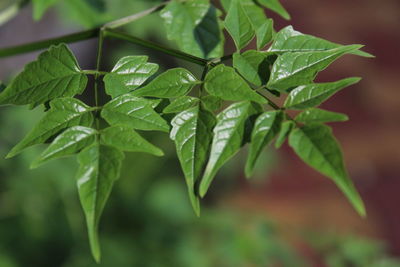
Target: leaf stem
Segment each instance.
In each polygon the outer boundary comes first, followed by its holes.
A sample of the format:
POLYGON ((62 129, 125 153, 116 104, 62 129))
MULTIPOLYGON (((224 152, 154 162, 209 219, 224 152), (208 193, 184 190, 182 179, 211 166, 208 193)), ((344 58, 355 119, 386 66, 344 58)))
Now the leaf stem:
MULTIPOLYGON (((97 53, 96 62, 95 79, 94 87, 95 105, 96 107, 99 106, 99 95, 98 91, 100 79, 100 73, 99 68, 100 70, 102 56, 104 39, 104 31, 101 29, 99 33, 98 44, 98 49, 97 53)), ((100 122, 98 116, 96 116, 96 129, 99 130, 100 128, 100 122)))
POLYGON ((92 75, 98 75, 103 76, 109 73, 109 72, 102 71, 92 70, 83 70, 81 71, 83 74, 92 75))
POLYGON ((281 110, 284 109, 280 107, 269 98, 263 94, 259 92, 256 90, 255 89, 256 93, 257 93, 265 99, 267 100, 269 105, 276 110, 281 110))

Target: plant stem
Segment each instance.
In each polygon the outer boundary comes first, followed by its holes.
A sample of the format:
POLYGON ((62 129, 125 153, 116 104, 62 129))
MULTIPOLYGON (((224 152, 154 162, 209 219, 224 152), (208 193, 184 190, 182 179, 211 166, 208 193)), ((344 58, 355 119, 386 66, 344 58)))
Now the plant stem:
POLYGON ((205 66, 210 63, 207 60, 197 57, 191 55, 174 49, 167 48, 158 44, 138 38, 122 32, 114 30, 106 29, 104 31, 104 36, 118 39, 123 40, 129 42, 158 51, 162 52, 169 55, 173 56, 198 65, 205 66))
POLYGON ((276 110, 282 110, 282 108, 280 107, 270 99, 268 97, 257 91, 255 92, 257 93, 265 99, 267 100, 269 105, 276 110))
POLYGON ((82 70, 81 72, 88 75, 98 75, 103 76, 109 73, 109 72, 102 71, 92 70, 82 70))
MULTIPOLYGON (((100 72, 99 71, 101 64, 102 55, 104 39, 104 34, 103 30, 100 30, 98 42, 98 48, 96 60, 96 68, 94 88, 95 100, 95 105, 96 107, 99 106, 99 96, 98 92, 100 72)), ((96 128, 99 129, 100 127, 100 123, 97 115, 96 118, 96 128)))

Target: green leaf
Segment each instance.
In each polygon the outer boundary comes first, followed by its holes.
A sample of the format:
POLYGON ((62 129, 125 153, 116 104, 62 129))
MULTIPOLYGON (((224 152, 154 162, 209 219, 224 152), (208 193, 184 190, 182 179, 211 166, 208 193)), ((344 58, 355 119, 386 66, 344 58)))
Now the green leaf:
POLYGON ((260 112, 260 108, 255 104, 247 101, 232 104, 217 116, 217 123, 214 129, 214 137, 212 143, 210 155, 200 186, 200 196, 204 197, 208 189, 218 170, 231 158, 238 152, 243 143, 244 136, 246 125, 246 123, 250 117, 260 112))
POLYGON ((332 134, 331 128, 327 126, 318 124, 313 124, 311 125, 307 125, 301 128, 298 128, 292 131, 289 138, 289 144, 303 161, 321 173, 331 178, 348 198, 360 215, 364 217, 366 213, 363 202, 355 188, 345 169, 341 150, 339 145, 332 134))
POLYGON ((123 153, 117 149, 112 147, 95 144, 80 152, 78 156, 78 160, 80 167, 77 173, 77 183, 80 200, 85 214, 87 225, 90 244, 93 256, 98 263, 101 256, 98 234, 98 227, 100 218, 106 203, 112 190, 114 182, 119 178, 122 161, 124 157, 123 153))
POLYGON ((323 70, 337 59, 345 54, 353 52, 361 47, 360 45, 352 45, 350 46, 346 46, 330 50, 313 52, 292 52, 286 53, 278 57, 273 66, 271 72, 271 77, 266 87, 280 91, 284 91, 292 87, 311 83, 319 72, 323 70))
POLYGON ((192 205, 197 215, 200 216, 200 207, 198 198, 195 191, 195 184, 201 175, 205 164, 206 164, 213 135, 212 131, 216 121, 215 117, 211 112, 202 109, 199 105, 180 113, 173 119, 171 123, 173 127, 171 131, 171 139, 175 141, 177 153, 179 159, 185 176, 192 205))
POLYGON ((349 119, 347 115, 340 113, 333 112, 320 109, 316 108, 311 108, 302 112, 295 117, 295 121, 306 124, 313 123, 317 123, 336 122, 346 121, 349 119))
POLYGON ((252 25, 250 20, 245 11, 240 0, 232 0, 224 22, 225 27, 233 39, 238 50, 240 50, 246 46, 253 38, 255 33, 252 25))
POLYGON ((281 147, 284 143, 286 140, 286 139, 292 130, 297 125, 291 120, 290 120, 282 123, 281 126, 277 139, 275 143, 275 148, 277 149, 281 147))
POLYGON ((36 168, 46 162, 50 160, 62 157, 71 155, 76 153, 82 149, 89 146, 94 142, 98 133, 97 130, 91 128, 79 126, 75 126, 70 128, 69 128, 59 135, 40 156, 32 163, 31 168, 36 168))
POLYGON ((172 1, 166 5, 164 9, 159 13, 164 20, 167 32, 168 39, 176 41, 180 49, 185 52, 199 57, 208 58, 220 57, 223 53, 224 37, 222 31, 221 23, 218 18, 220 14, 216 8, 212 5, 210 5, 209 0, 199 0, 195 1, 172 1))
MULTIPOLYGON (((294 30, 292 26, 288 26, 279 31, 275 36, 274 41, 272 45, 268 51, 280 54, 288 52, 308 52, 323 51, 338 48, 343 46, 320 38, 309 35, 303 34, 300 32, 294 30)), ((366 57, 374 57, 368 53, 361 51, 357 50, 350 53, 366 57)))
POLYGON ((93 116, 90 107, 78 100, 73 98, 59 98, 61 99, 56 99, 50 102, 50 109, 38 123, 27 135, 27 136, 14 147, 7 156, 8 159, 18 154, 26 148, 34 145, 43 143, 53 136, 60 132, 63 129, 78 125, 90 127, 93 122, 93 116))
POLYGON ((195 76, 187 70, 182 68, 175 68, 166 71, 158 76, 146 86, 132 92, 133 95, 138 96, 156 97, 163 98, 173 98, 182 96, 187 94, 193 87, 201 82, 197 80, 195 76))
POLYGON ((268 111, 261 114, 257 119, 253 128, 251 136, 251 141, 249 151, 249 153, 246 164, 245 171, 247 177, 252 177, 255 165, 263 149, 272 142, 276 135, 277 136, 280 131, 281 124, 283 120, 284 116, 283 111, 268 111))
POLYGON ((153 109, 154 102, 143 98, 137 97, 132 95, 132 93, 129 93, 118 97, 112 100, 105 105, 102 110, 101 115, 108 123, 112 125, 123 124, 127 125, 139 130, 156 130, 165 132, 169 132, 169 126, 165 120, 153 109))
POLYGON ((164 154, 161 149, 160 149, 146 140, 129 126, 123 125, 115 125, 117 126, 112 126, 105 129, 101 130, 100 140, 101 144, 102 144, 114 147, 122 151, 133 152, 142 152, 151 154, 157 156, 163 156, 164 154))
POLYGON ((164 113, 168 114, 169 113, 178 113, 190 108, 194 106, 201 100, 195 97, 187 96, 183 96, 178 98, 177 98, 164 109, 163 112, 164 113))
POLYGON ((233 65, 237 70, 245 79, 254 84, 259 86, 263 85, 267 83, 270 72, 270 64, 265 54, 254 50, 249 50, 241 54, 237 53, 233 54, 233 65))
POLYGON ((289 14, 279 1, 280 0, 257 0, 259 3, 271 10, 275 12, 284 18, 284 19, 289 20, 291 18, 289 14))
POLYGON ((0 94, 7 86, 6 85, 1 82, 3 81, 0 81, 0 94))
POLYGON ((46 11, 58 1, 59 0, 32 0, 33 8, 33 17, 35 21, 40 20, 46 11))
POLYGON ((147 56, 128 56, 120 59, 115 66, 111 72, 105 75, 104 79, 105 87, 107 93, 114 98, 118 96, 129 92, 136 89, 146 82, 146 80, 156 73, 159 68, 157 64, 147 62, 148 58, 147 56))
POLYGON ((201 102, 204 108, 208 109, 210 111, 214 111, 220 109, 222 105, 223 100, 220 98, 215 96, 209 95, 208 95, 201 98, 201 102))
POLYGON ((254 30, 255 30, 261 26, 267 19, 267 18, 265 14, 264 9, 256 5, 253 0, 240 0, 241 2, 242 7, 250 21, 254 30))
POLYGON ((262 25, 257 28, 256 29, 257 45, 257 49, 260 50, 266 46, 273 38, 274 34, 274 27, 273 20, 271 19, 267 19, 262 25))
POLYGON ((298 87, 291 91, 287 98, 285 102, 284 107, 288 109, 304 109, 317 106, 321 104, 337 92, 360 81, 362 79, 354 77, 345 79, 336 82, 313 84, 303 85, 298 87))
POLYGON ((87 79, 86 75, 82 74, 77 62, 73 54, 63 43, 59 45, 50 47, 50 49, 40 54, 37 60, 26 65, 24 70, 18 75, 0 95, 0 105, 7 104, 24 105, 29 104, 38 105, 59 97, 70 97, 82 93, 85 88, 87 83, 87 79))
POLYGON ((211 95, 216 96, 224 100, 233 101, 240 101, 247 100, 256 102, 261 103, 266 103, 266 100, 255 91, 237 74, 233 68, 220 64, 212 69, 206 76, 204 86, 207 92, 211 95))

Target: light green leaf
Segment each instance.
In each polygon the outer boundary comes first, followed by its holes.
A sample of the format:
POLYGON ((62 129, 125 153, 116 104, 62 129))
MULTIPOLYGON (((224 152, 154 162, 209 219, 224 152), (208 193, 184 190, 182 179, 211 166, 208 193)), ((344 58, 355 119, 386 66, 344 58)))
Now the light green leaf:
POLYGON ((247 100, 256 102, 261 103, 266 103, 266 100, 255 91, 237 74, 233 68, 220 64, 212 69, 206 76, 204 86, 207 92, 211 95, 216 96, 224 100, 233 101, 240 101, 247 100))
POLYGON ((244 141, 244 136, 245 130, 249 117, 250 117, 262 111, 259 106, 248 101, 245 101, 232 104, 217 116, 217 123, 214 129, 214 137, 212 143, 210 155, 200 186, 200 196, 204 197, 208 189, 218 170, 231 158, 238 152, 244 141))
POLYGON ((36 168, 46 162, 50 160, 62 157, 71 155, 76 153, 82 149, 92 144, 95 140, 98 133, 97 130, 91 128, 80 126, 75 126, 70 128, 69 128, 59 135, 40 156, 32 163, 31 168, 36 168))
POLYGON ((105 89, 107 93, 114 98, 118 96, 129 92, 136 89, 146 82, 146 80, 156 73, 159 68, 157 64, 147 62, 148 58, 147 56, 128 56, 120 59, 115 66, 111 72, 104 76, 105 89))
POLYGON ((206 164, 213 135, 212 131, 216 121, 215 117, 211 112, 204 110, 198 105, 180 113, 173 119, 171 123, 173 127, 171 131, 171 139, 175 141, 177 153, 179 159, 185 176, 192 205, 197 215, 200 216, 200 208, 198 196, 196 194, 194 186, 196 181, 200 178, 205 164, 206 164))
POLYGON ((101 144, 102 144, 114 147, 122 151, 133 152, 142 152, 151 154, 157 156, 163 156, 164 154, 161 149, 160 149, 146 140, 129 126, 123 125, 115 125, 117 126, 112 126, 105 129, 101 130, 100 140, 101 144))
POLYGON ((344 164, 341 150, 339 145, 332 134, 331 128, 327 126, 318 124, 313 124, 311 125, 307 125, 301 128, 298 128, 292 131, 289 138, 289 145, 293 148, 296 153, 304 162, 323 174, 331 178, 348 198, 360 215, 363 216, 366 214, 364 204, 347 173, 344 164))
POLYGON ((58 0, 32 0, 33 8, 33 17, 36 21, 41 19, 44 14, 47 10, 48 9, 55 4, 58 0))
POLYGON ((241 54, 237 53, 233 54, 233 65, 237 70, 245 79, 254 84, 258 86, 264 85, 267 83, 270 72, 270 64, 265 53, 262 53, 258 51, 253 50, 249 50, 241 54))
POLYGON ((219 20, 219 12, 214 6, 210 5, 209 0, 199 0, 195 1, 172 1, 159 13, 164 20, 167 32, 168 39, 176 41, 180 49, 185 52, 199 57, 208 58, 220 57, 223 53, 224 38, 220 21, 219 20))
POLYGON ((73 98, 59 98, 50 102, 50 109, 38 123, 27 135, 27 136, 14 147, 7 156, 8 159, 18 154, 26 148, 34 145, 43 143, 53 136, 60 132, 63 129, 78 125, 90 127, 93 122, 93 116, 90 107, 78 100, 73 98))
POLYGON ((82 74, 75 57, 65 44, 50 47, 50 49, 40 54, 37 60, 26 65, 24 69, 9 85, 0 95, 0 105, 7 104, 24 105, 29 104, 38 105, 59 97, 71 97, 84 91, 87 83, 87 79, 86 75, 82 74))
POLYGON ((273 38, 274 34, 274 27, 273 20, 271 19, 267 19, 262 25, 257 28, 256 29, 257 45, 257 49, 260 50, 266 46, 273 38))
MULTIPOLYGON (((341 47, 342 45, 338 44, 319 38, 309 35, 303 34, 300 32, 294 30, 292 26, 287 26, 280 31, 275 35, 273 44, 268 51, 280 54, 288 52, 307 52, 322 51, 329 50, 341 47)), ((350 52, 353 54, 366 57, 374 57, 368 53, 361 51, 357 50, 350 52)))
POLYGON ((291 18, 289 14, 279 1, 280 0, 258 0, 259 3, 275 12, 284 18, 284 19, 289 20, 291 18))
POLYGON ((291 91, 287 98, 285 102, 284 107, 288 109, 304 109, 317 106, 321 104, 337 92, 360 81, 362 79, 354 77, 345 79, 336 82, 313 84, 303 85, 298 87, 291 91))
POLYGON ((280 91, 284 91, 292 87, 311 83, 319 72, 323 70, 337 59, 345 54, 351 53, 363 46, 357 45, 352 45, 350 46, 344 46, 330 50, 313 52, 292 52, 286 53, 278 57, 273 66, 271 72, 271 77, 266 87, 280 91))
POLYGON ((223 100, 220 98, 215 96, 209 95, 208 95, 201 98, 201 102, 204 108, 208 109, 210 111, 215 111, 221 108, 223 100))
POLYGON ((106 203, 112 190, 114 182, 119 178, 122 161, 124 157, 123 153, 117 149, 112 147, 95 144, 80 152, 78 156, 78 160, 80 167, 77 173, 77 183, 80 200, 85 214, 87 225, 90 244, 93 256, 97 262, 100 262, 101 255, 98 234, 99 221, 106 203))
POLYGON ((188 96, 183 96, 178 98, 177 98, 166 107, 163 111, 163 113, 167 114, 170 113, 178 113, 190 108, 196 105, 200 100, 199 98, 188 96))
POLYGON ((118 97, 112 100, 105 105, 102 110, 101 115, 108 123, 112 125, 123 124, 133 127, 134 129, 145 130, 156 130, 165 132, 169 132, 169 126, 165 120, 153 109, 154 102, 143 98, 137 97, 132 95, 132 93, 129 93, 118 97))
POLYGON ((295 117, 295 121, 306 124, 313 123, 317 123, 336 122, 346 121, 349 119, 347 115, 340 113, 333 112, 320 109, 316 108, 309 108, 311 109, 307 109, 299 114, 295 117))
POLYGON ((281 124, 283 120, 284 115, 282 111, 268 111, 261 114, 257 119, 253 128, 251 136, 251 142, 250 144, 249 153, 246 164, 245 171, 247 177, 252 177, 255 165, 262 151, 266 146, 270 144, 275 137, 280 131, 281 124))
POLYGON ((256 5, 253 0, 240 0, 241 2, 242 7, 250 21, 254 30, 258 29, 267 19, 266 15, 265 14, 264 9, 256 5))
POLYGON ((292 130, 297 125, 291 120, 290 120, 282 123, 281 126, 277 139, 275 143, 275 148, 277 149, 281 147, 284 143, 286 140, 286 139, 292 130))
POLYGON ((146 86, 132 92, 132 95, 139 96, 155 97, 164 98, 172 98, 179 97, 185 95, 196 85, 202 83, 197 80, 195 76, 187 70, 182 68, 175 68, 166 71, 158 76, 146 86))
MULTIPOLYGON (((101 9, 97 8, 93 8, 93 3, 90 3, 91 0, 68 0, 59 2, 63 5, 60 6, 61 14, 59 15, 64 15, 66 20, 70 23, 73 23, 86 28, 93 28, 102 25, 111 20, 114 19, 112 15, 107 12, 101 12, 101 9)), ((98 2, 100 0, 94 0, 98 2)))
POLYGON ((240 50, 246 46, 253 38, 255 33, 252 25, 250 20, 245 11, 240 0, 232 0, 224 22, 225 27, 233 39, 238 50, 240 50))

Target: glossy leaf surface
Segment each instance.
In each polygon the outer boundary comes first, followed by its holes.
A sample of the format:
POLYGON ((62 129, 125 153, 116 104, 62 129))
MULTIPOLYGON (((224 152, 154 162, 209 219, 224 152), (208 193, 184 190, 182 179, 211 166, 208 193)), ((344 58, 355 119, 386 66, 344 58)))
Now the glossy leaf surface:
POLYGON ((275 148, 279 148, 283 145, 291 131, 295 126, 295 124, 293 121, 289 120, 282 123, 280 129, 278 136, 275 143, 275 148))
POLYGON ((196 105, 200 100, 199 98, 188 96, 183 96, 178 98, 177 98, 166 107, 163 111, 163 113, 178 113, 190 108, 196 105))
POLYGON ((332 179, 348 198, 360 215, 365 216, 365 210, 364 205, 345 169, 341 150, 337 142, 333 136, 331 129, 327 126, 319 124, 313 124, 311 125, 307 125, 301 128, 298 128, 292 131, 289 138, 289 144, 303 161, 318 171, 332 179))
POLYGON ((254 50, 249 50, 242 54, 236 53, 233 56, 233 65, 244 78, 250 82, 258 86, 263 85, 267 83, 270 72, 270 64, 265 54, 254 50))
POLYGON ((309 108, 311 109, 307 109, 296 116, 295 119, 298 122, 306 124, 315 123, 337 122, 341 122, 346 121, 349 119, 347 115, 340 113, 333 112, 320 109, 316 108, 309 108))

